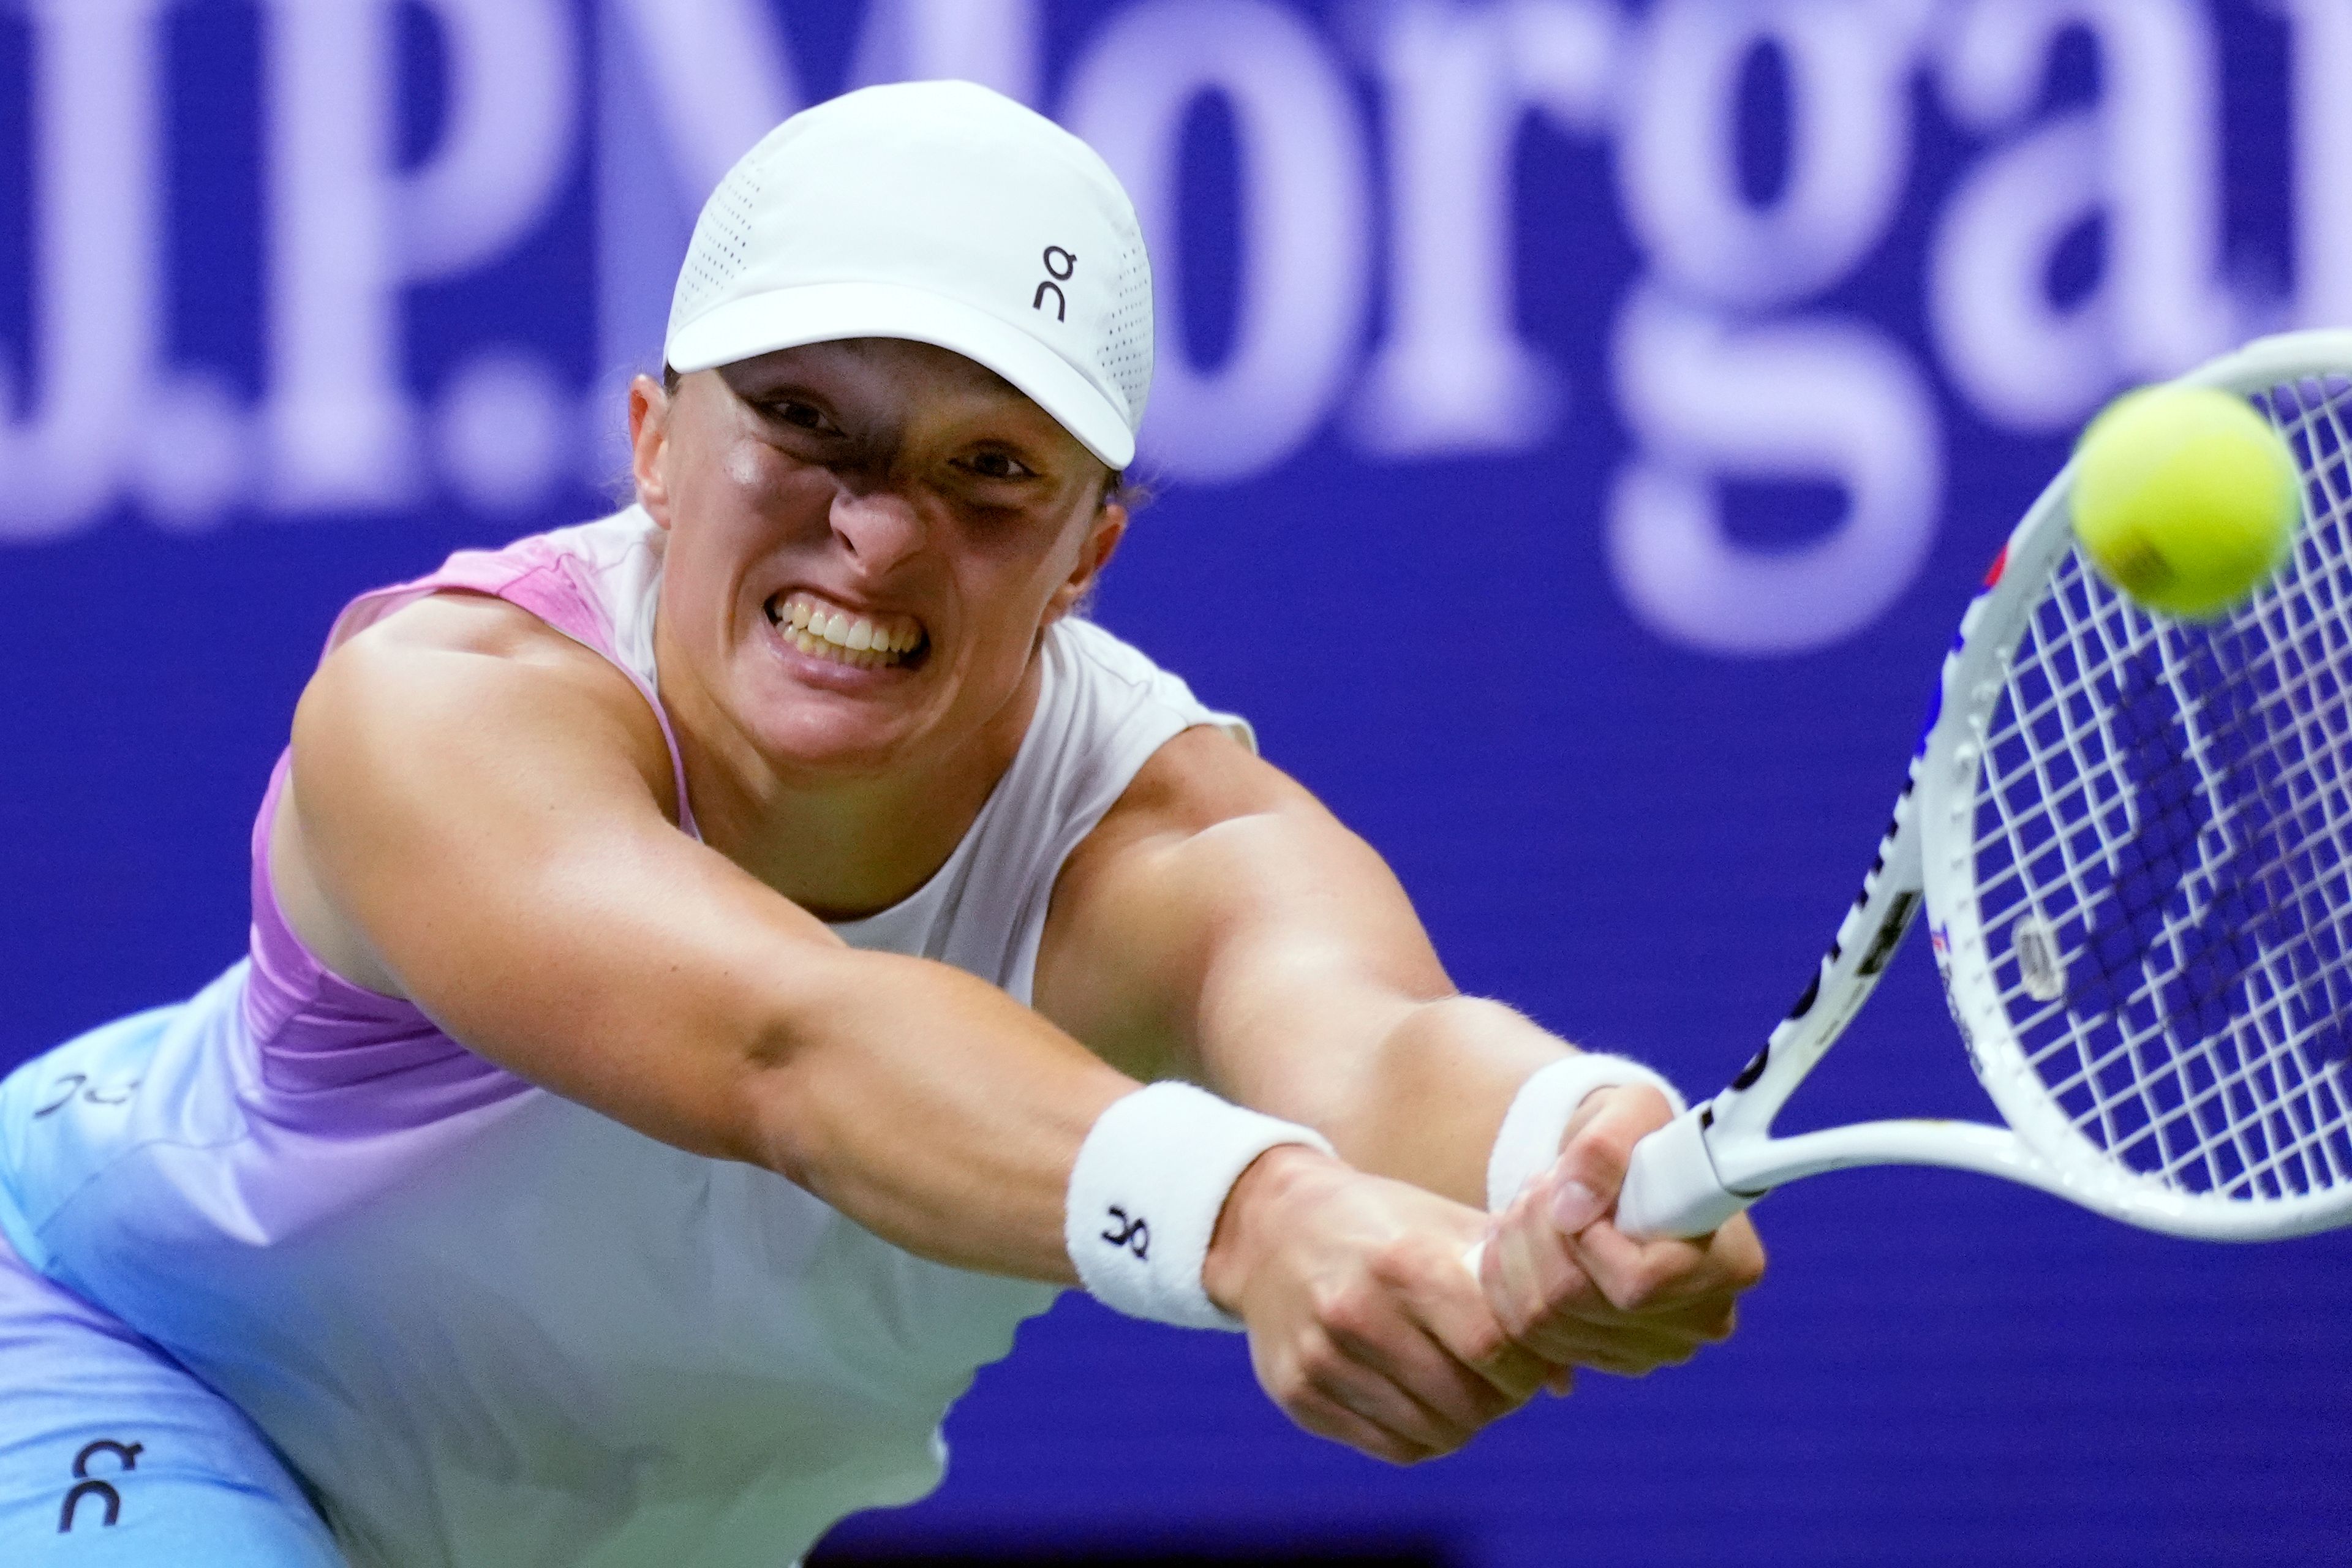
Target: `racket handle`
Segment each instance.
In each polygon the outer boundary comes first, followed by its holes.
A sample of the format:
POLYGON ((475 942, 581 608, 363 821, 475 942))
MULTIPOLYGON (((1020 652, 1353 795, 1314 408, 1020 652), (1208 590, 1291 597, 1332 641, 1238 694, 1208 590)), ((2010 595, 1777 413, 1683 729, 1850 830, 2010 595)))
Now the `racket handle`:
POLYGON ((1688 1110, 1639 1142, 1632 1152, 1615 1211, 1615 1225, 1623 1234, 1640 1239, 1701 1237, 1709 1234, 1754 1201, 1753 1196, 1730 1193, 1720 1181, 1706 1142, 1704 1116, 1708 1107, 1702 1105, 1688 1110))

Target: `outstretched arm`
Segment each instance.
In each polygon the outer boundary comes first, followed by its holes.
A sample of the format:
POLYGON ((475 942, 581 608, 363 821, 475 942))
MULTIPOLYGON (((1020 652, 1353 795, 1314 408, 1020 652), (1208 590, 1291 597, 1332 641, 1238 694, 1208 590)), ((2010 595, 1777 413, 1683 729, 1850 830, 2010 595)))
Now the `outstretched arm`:
MULTIPOLYGON (((1165 746, 1065 872, 1039 972, 1039 1004, 1074 1033, 1139 1071, 1181 1071, 1248 1105, 1322 1129, 1349 1163, 1484 1208, 1488 1155, 1507 1110, 1527 1079, 1572 1048, 1508 1008, 1455 992, 1396 879, 1380 858, 1298 786, 1220 734, 1193 731, 1165 746)), ((1549 1359, 1639 1373, 1729 1332, 1735 1298, 1761 1274, 1762 1252, 1744 1217, 1702 1243, 1632 1243, 1607 1222, 1632 1144, 1670 1114, 1655 1090, 1628 1087, 1592 1093, 1568 1127, 1559 1161, 1500 1217, 1482 1265, 1488 1298, 1519 1342, 1549 1359)))

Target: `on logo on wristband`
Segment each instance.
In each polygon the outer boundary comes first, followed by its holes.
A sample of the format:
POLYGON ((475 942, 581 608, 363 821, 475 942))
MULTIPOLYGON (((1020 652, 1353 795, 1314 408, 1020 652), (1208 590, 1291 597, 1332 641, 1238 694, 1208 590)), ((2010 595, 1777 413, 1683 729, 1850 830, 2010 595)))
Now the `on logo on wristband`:
POLYGON ((1244 1325, 1209 1299, 1201 1275, 1221 1214, 1241 1173, 1259 1154, 1278 1144, 1300 1143, 1328 1156, 1330 1145, 1318 1131, 1229 1103, 1192 1084, 1165 1079, 1138 1089, 1113 1101, 1096 1118, 1073 1164, 1064 1214, 1064 1241, 1083 1288, 1110 1308, 1131 1315, 1181 1326, 1234 1331, 1244 1325))
POLYGON ((1139 1259, 1149 1260, 1150 1231, 1148 1222, 1140 1214, 1130 1220, 1124 1207, 1111 1205, 1107 1212, 1113 1222, 1112 1227, 1102 1233, 1101 1239, 1116 1247, 1127 1248, 1139 1259))

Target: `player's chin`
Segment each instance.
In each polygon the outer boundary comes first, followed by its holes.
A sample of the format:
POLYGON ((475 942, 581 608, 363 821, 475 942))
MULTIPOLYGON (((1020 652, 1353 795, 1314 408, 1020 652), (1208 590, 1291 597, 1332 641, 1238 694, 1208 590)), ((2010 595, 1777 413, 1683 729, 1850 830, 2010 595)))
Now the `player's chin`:
POLYGON ((764 751, 779 761, 795 761, 823 771, 885 773, 919 747, 923 715, 919 704, 893 702, 872 692, 803 686, 754 707, 746 728, 764 751))
POLYGON ((886 775, 900 765, 919 745, 926 707, 910 685, 850 684, 829 677, 805 679, 771 668, 747 671, 726 700, 736 729, 779 774, 789 777, 842 780, 886 775))

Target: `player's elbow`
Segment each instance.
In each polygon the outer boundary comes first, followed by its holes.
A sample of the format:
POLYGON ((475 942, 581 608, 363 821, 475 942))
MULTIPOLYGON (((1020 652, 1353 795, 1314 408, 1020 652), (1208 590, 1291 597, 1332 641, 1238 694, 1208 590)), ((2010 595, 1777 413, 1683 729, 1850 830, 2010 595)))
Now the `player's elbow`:
POLYGON ((733 1153, 746 1163, 756 1164, 810 1192, 822 1194, 825 1188, 824 1173, 831 1166, 822 1152, 826 1142, 812 1119, 795 1114, 788 1095, 773 1092, 776 1086, 764 1079, 753 1092, 754 1110, 733 1153))
POLYGON ((887 971, 906 963, 844 948, 799 953, 787 973, 779 973, 740 1065, 732 1138, 741 1157, 823 1196, 861 1120, 889 1113, 878 1088, 887 1074, 884 1055, 894 1048, 887 991, 893 978, 887 971))
POLYGON ((809 1044, 803 1026, 786 1018, 761 1036, 742 1065, 729 1139, 732 1156, 765 1168, 808 1191, 822 1193, 830 1163, 828 1153, 840 1141, 828 1131, 821 1047, 809 1044))

